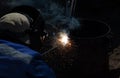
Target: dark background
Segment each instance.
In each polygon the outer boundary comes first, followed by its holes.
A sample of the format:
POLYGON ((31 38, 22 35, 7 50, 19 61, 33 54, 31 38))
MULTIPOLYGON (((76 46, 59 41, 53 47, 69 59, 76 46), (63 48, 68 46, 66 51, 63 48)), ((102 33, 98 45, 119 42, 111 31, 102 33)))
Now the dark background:
MULTIPOLYGON (((120 22, 119 24, 120 18, 120 1, 118 0, 76 0, 76 7, 74 13, 73 11, 73 16, 80 18, 89 18, 94 19, 101 20, 107 23, 111 26, 112 31, 117 34, 119 34, 119 28, 120 22)), ((65 5, 65 0, 55 0, 58 2, 64 5, 65 5)))

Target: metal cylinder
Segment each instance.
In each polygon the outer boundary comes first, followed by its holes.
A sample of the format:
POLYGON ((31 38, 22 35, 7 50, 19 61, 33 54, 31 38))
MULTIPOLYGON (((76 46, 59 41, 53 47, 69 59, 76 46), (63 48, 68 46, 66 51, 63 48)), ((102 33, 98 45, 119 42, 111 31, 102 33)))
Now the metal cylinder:
POLYGON ((73 30, 70 31, 70 37, 74 43, 74 44, 76 47, 77 45, 76 50, 72 50, 75 52, 76 58, 74 61, 71 72, 73 75, 71 76, 76 76, 77 78, 77 76, 84 78, 107 78, 109 69, 108 60, 108 54, 107 50, 109 45, 109 41, 108 36, 111 31, 110 26, 107 24, 101 21, 88 19, 80 19, 80 24, 79 28, 77 28, 73 30))

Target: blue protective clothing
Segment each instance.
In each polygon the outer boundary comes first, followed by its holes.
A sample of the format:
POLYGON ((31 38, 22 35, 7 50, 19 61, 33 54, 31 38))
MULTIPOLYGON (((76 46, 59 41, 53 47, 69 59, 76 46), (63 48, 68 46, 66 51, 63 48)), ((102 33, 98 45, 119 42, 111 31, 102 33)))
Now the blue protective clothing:
POLYGON ((42 60, 41 55, 40 53, 33 50, 26 46, 19 44, 4 40, 0 40, 0 78, 55 78, 55 75, 51 68, 42 60))

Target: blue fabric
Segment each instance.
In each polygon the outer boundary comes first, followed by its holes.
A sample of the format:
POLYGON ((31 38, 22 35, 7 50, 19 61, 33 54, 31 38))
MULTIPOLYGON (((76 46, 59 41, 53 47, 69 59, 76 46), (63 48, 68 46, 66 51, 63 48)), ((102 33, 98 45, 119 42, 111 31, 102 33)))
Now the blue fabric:
POLYGON ((4 45, 0 45, 1 46, 2 46, 2 49, 0 46, 0 78, 55 78, 55 75, 51 68, 41 59, 41 54, 35 51, 30 49, 29 47, 25 46, 24 46, 20 44, 15 43, 3 40, 0 40, 0 44, 4 44, 4 45), (8 52, 10 53, 4 52, 2 51, 7 51, 10 49, 15 52, 8 52), (23 62, 24 59, 26 59, 27 56, 27 59, 30 61, 28 62, 23 62), (23 53, 21 54, 20 55, 19 57, 19 52, 20 53, 23 53), (6 46, 5 49, 3 48, 3 47, 6 46), (31 58, 28 58, 28 54, 29 56, 31 58), (24 54, 25 54, 24 56, 23 54, 24 54), (23 56, 22 58, 22 54, 23 56))

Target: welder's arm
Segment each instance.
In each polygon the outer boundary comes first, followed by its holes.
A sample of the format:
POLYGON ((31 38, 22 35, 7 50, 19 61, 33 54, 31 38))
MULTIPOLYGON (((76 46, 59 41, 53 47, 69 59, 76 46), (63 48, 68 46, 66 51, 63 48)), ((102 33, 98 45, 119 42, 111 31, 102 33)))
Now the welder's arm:
POLYGON ((55 74, 51 68, 46 64, 48 63, 46 63, 42 60, 41 59, 39 56, 38 58, 35 58, 32 62, 33 67, 34 65, 35 72, 33 74, 34 77, 37 78, 56 78, 55 75, 55 74))

